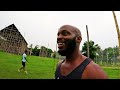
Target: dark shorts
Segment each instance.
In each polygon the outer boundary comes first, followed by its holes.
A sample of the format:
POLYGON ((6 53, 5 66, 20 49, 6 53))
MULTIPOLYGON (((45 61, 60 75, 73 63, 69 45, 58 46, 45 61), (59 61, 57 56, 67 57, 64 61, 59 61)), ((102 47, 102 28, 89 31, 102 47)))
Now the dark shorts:
POLYGON ((22 61, 22 64, 25 68, 25 62, 22 61))

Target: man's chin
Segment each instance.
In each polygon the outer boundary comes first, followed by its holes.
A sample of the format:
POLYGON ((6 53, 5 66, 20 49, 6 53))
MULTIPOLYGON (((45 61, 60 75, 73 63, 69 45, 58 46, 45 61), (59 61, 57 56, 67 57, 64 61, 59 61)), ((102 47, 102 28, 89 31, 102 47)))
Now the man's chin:
POLYGON ((58 50, 58 53, 62 56, 66 56, 66 54, 64 50, 58 50))

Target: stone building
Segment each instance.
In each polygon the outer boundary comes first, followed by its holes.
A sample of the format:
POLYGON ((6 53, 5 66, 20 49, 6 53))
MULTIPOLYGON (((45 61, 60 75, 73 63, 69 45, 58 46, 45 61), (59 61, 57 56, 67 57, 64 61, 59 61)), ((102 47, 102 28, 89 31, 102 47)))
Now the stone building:
POLYGON ((3 28, 5 29, 0 30, 0 50, 3 51, 14 54, 22 54, 27 48, 28 43, 26 41, 19 31, 14 24, 13 24, 9 25, 10 26, 3 28))
POLYGON ((43 46, 42 46, 39 53, 39 56, 43 57, 47 57, 47 48, 43 46))

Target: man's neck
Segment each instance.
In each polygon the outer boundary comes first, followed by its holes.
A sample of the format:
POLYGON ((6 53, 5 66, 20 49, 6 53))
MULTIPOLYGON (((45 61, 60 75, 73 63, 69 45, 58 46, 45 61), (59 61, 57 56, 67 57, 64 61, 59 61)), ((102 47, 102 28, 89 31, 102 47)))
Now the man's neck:
POLYGON ((82 58, 82 56, 81 52, 77 50, 78 51, 75 51, 71 54, 66 56, 66 62, 73 62, 79 58, 82 58))

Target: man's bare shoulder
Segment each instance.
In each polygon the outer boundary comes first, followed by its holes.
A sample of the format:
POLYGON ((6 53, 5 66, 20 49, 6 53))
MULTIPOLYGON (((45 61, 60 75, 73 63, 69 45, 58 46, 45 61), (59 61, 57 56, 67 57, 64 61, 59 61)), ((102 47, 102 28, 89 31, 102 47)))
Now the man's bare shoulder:
POLYGON ((101 66, 97 64, 92 61, 91 61, 89 65, 88 63, 88 65, 83 73, 83 78, 90 79, 108 79, 108 77, 106 73, 101 66))
POLYGON ((57 64, 57 68, 58 66, 58 65, 62 63, 64 60, 59 60, 57 64))

